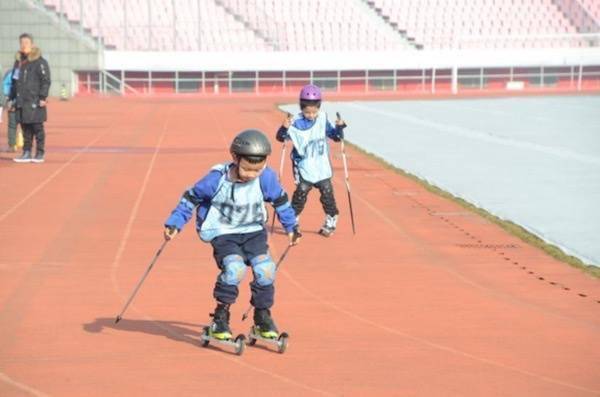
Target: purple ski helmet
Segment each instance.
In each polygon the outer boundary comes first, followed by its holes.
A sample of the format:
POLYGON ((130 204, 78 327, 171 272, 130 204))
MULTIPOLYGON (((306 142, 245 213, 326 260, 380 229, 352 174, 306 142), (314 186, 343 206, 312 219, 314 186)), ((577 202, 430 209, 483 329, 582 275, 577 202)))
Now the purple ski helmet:
POLYGON ((322 99, 321 91, 320 88, 315 85, 310 84, 303 87, 300 93, 300 100, 319 101, 322 99))

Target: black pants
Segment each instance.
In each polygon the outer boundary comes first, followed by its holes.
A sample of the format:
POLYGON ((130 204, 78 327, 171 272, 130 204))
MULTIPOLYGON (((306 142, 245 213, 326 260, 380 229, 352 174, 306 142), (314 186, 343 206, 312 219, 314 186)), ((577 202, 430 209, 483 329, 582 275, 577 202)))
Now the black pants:
POLYGON ((21 124, 23 129, 24 143, 23 150, 31 152, 33 144, 34 137, 36 141, 36 152, 43 155, 45 151, 45 132, 43 123, 34 123, 32 124, 21 124))
POLYGON ((291 205, 298 217, 302 211, 306 203, 308 195, 313 186, 318 188, 320 192, 320 201, 324 211, 327 215, 334 216, 339 214, 334 195, 333 187, 330 178, 318 182, 314 184, 303 179, 298 175, 298 182, 292 198, 292 202, 291 205))
MULTIPOLYGON (((265 229, 256 232, 241 234, 228 234, 215 237, 211 242, 213 249, 213 255, 218 267, 222 272, 226 270, 223 261, 224 258, 230 255, 240 255, 247 266, 251 266, 251 259, 268 254, 267 233, 265 229)), ((275 289, 273 284, 265 285, 261 285, 255 278, 250 285, 251 289, 251 304, 255 307, 261 309, 267 309, 273 306, 275 289)), ((230 304, 235 303, 239 293, 238 286, 225 283, 219 275, 215 284, 213 295, 218 302, 230 304)))
POLYGON ((8 147, 12 147, 16 146, 16 140, 17 124, 18 126, 16 111, 11 111, 13 112, 8 112, 8 147))

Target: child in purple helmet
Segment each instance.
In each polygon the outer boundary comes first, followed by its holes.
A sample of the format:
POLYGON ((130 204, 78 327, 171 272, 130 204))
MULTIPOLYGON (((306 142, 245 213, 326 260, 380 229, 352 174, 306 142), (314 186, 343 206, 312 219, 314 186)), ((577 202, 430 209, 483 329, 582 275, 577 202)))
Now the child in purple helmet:
POLYGON ((324 236, 329 237, 335 231, 339 212, 336 203, 332 183, 332 169, 329 157, 328 137, 337 142, 344 138, 343 130, 347 125, 341 120, 337 120, 334 128, 328 120, 326 115, 320 112, 322 96, 319 87, 312 85, 307 85, 300 91, 300 104, 301 112, 296 116, 288 115, 277 132, 276 139, 281 142, 288 140, 293 142, 292 159, 296 187, 291 204, 298 218, 304 208, 309 192, 313 187, 317 187, 321 195, 320 200, 326 215, 325 221, 319 233, 324 236))

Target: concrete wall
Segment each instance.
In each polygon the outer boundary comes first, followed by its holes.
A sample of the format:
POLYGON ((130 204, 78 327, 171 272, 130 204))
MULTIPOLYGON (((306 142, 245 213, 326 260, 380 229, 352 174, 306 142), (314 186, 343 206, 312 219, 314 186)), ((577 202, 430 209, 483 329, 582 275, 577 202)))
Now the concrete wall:
POLYGON ((49 63, 52 75, 51 96, 59 96, 63 84, 70 95, 73 88, 73 70, 97 70, 99 66, 99 56, 96 47, 88 37, 76 34, 76 29, 71 29, 67 22, 59 19, 56 14, 36 5, 35 1, 19 0, 0 0, 0 62, 3 74, 14 63, 14 56, 19 47, 18 36, 25 31, 34 35, 35 44, 42 50, 42 55, 49 63))

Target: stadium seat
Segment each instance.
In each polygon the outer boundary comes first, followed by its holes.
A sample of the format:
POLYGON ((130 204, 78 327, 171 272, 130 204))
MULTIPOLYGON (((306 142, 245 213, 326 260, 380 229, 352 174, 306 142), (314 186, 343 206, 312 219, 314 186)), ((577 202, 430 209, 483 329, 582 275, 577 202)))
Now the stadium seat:
MULTIPOLYGON (((136 50, 243 51, 249 50, 283 51, 388 50, 414 49, 407 38, 414 38, 415 42, 425 48, 452 48, 460 36, 498 36, 498 38, 460 39, 459 46, 474 48, 488 46, 495 48, 585 46, 584 40, 566 40, 562 38, 523 41, 519 36, 524 34, 541 35, 574 34, 579 31, 552 0, 532 0, 526 1, 500 0, 372 0, 365 2, 342 0, 131 0, 98 0, 93 2, 77 0, 42 0, 48 8, 81 25, 94 36, 100 37, 105 44, 119 49, 136 50)), ((576 11, 600 20, 600 0, 578 0, 580 7, 576 11)))

